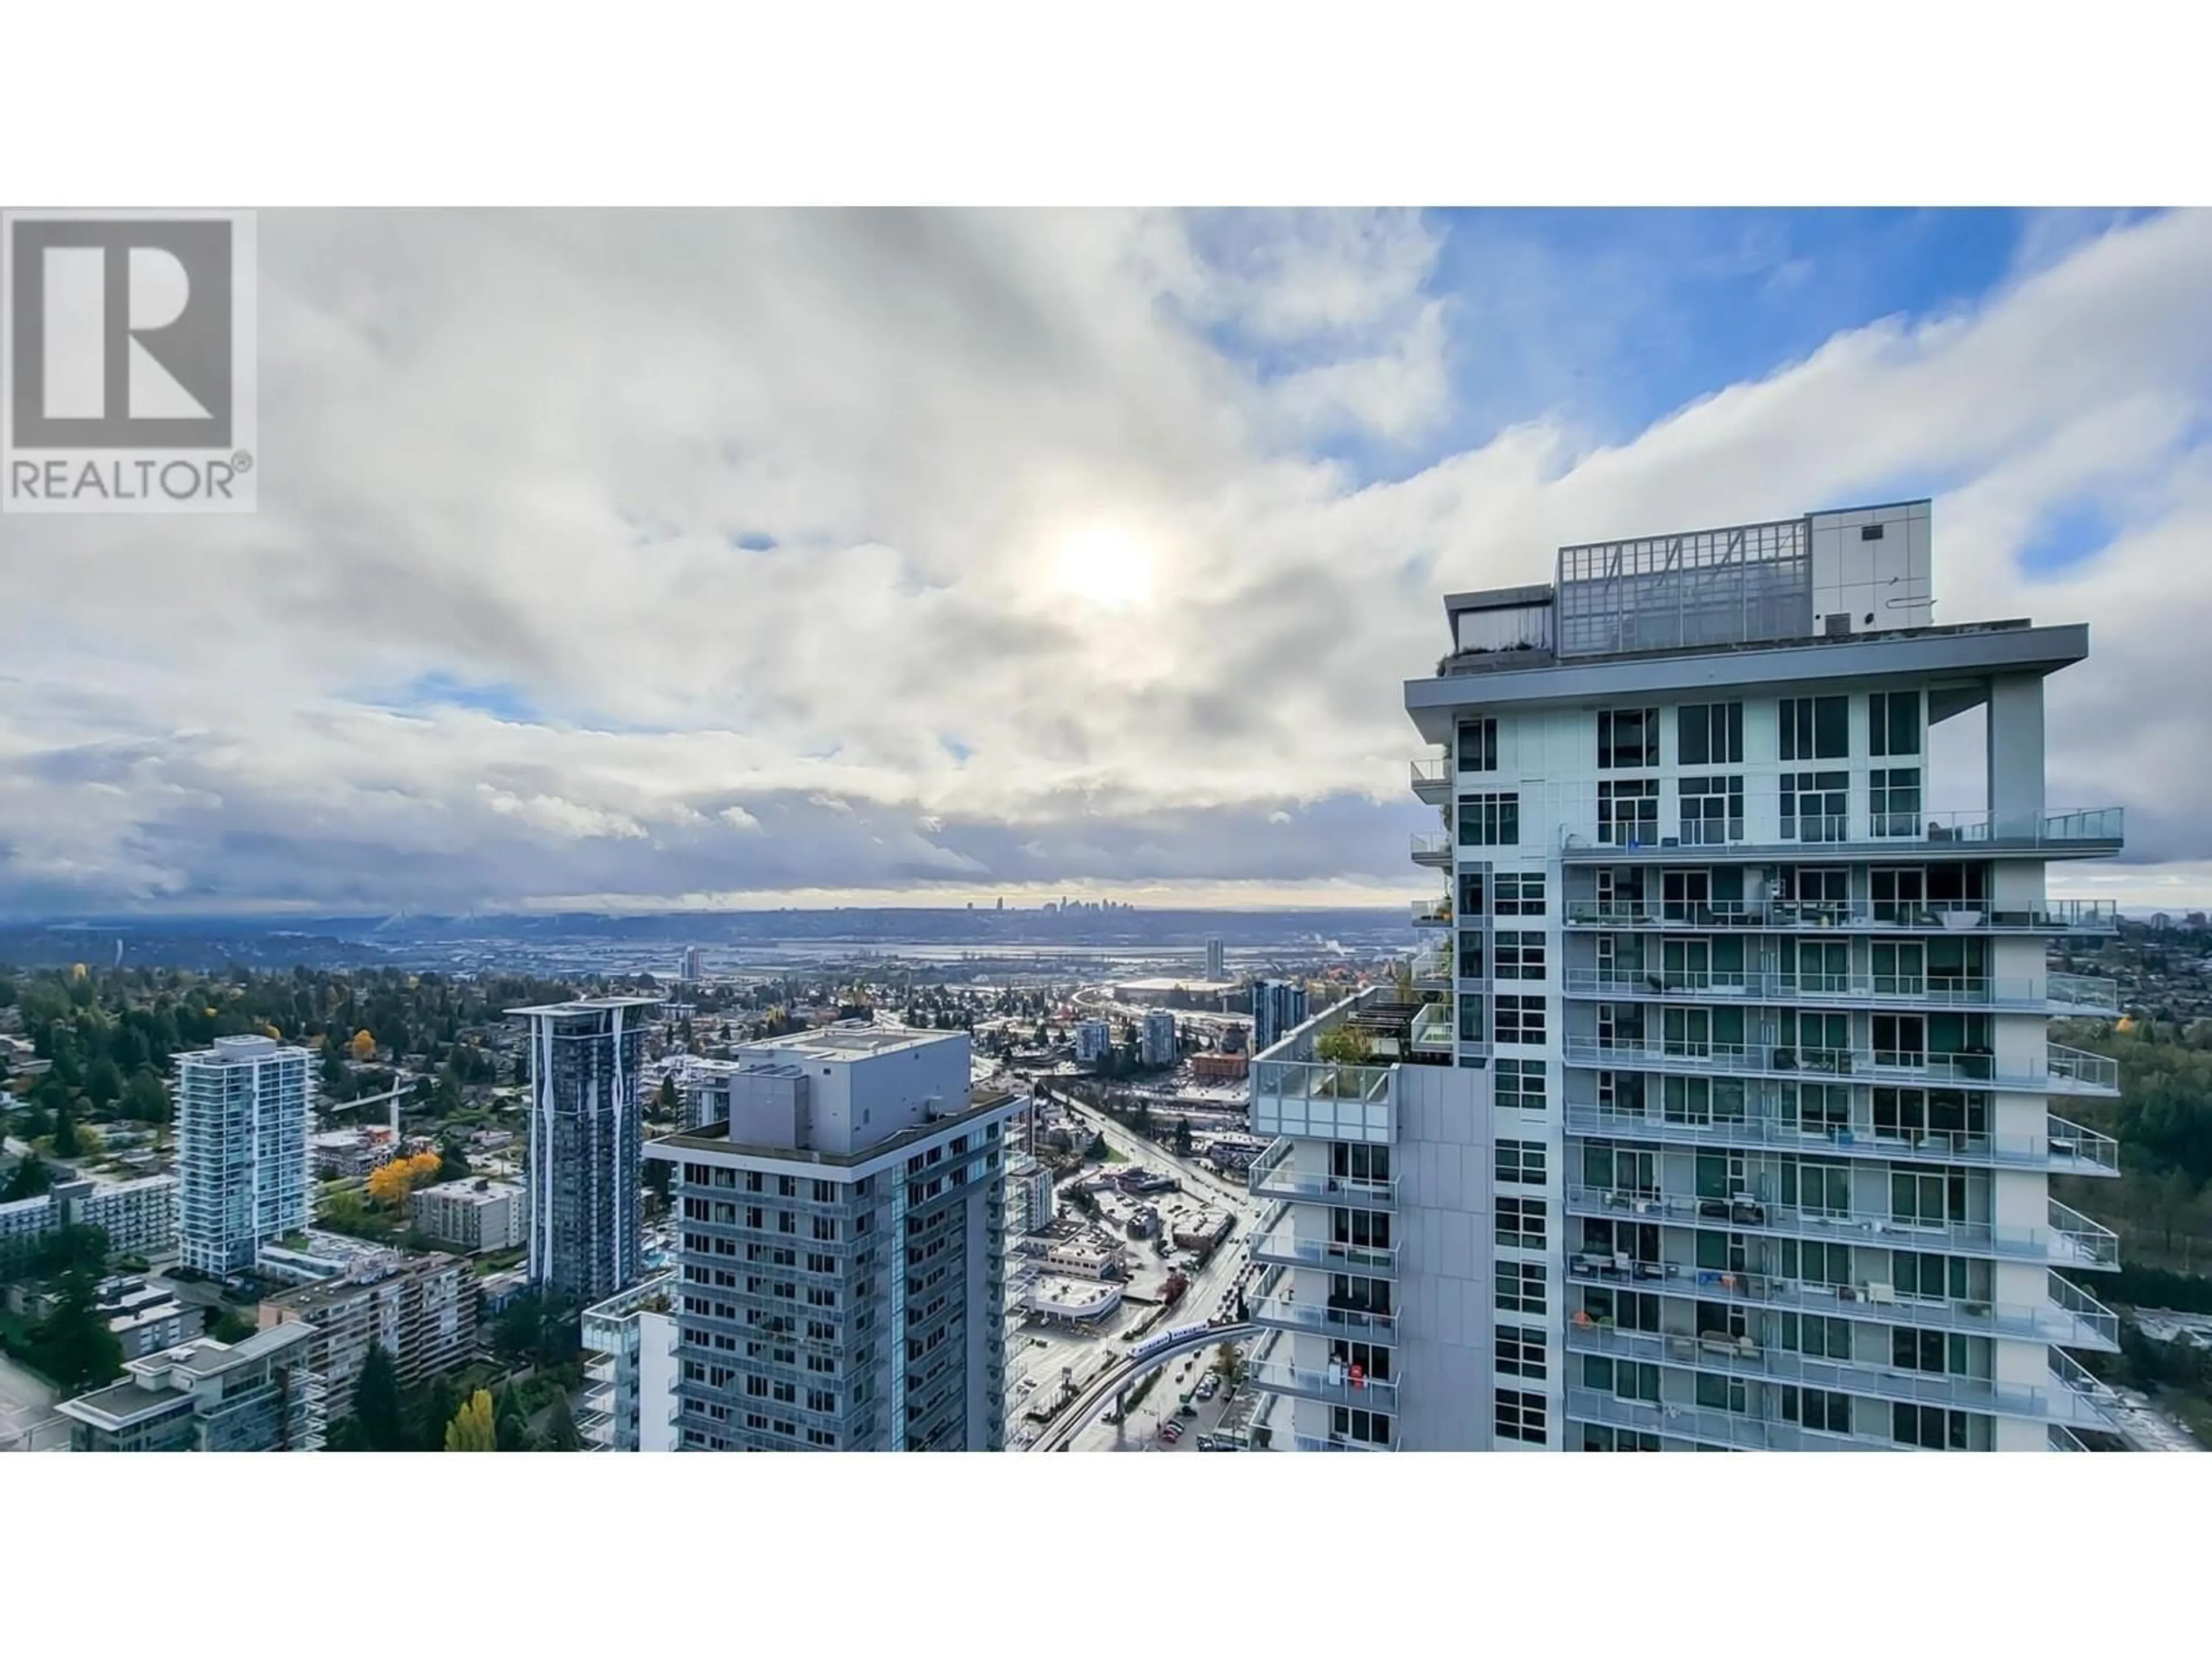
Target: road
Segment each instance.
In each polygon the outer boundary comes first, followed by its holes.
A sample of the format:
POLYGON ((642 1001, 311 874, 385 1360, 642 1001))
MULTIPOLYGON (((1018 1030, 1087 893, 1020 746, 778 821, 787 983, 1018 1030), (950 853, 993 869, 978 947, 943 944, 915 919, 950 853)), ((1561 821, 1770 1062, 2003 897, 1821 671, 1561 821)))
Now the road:
POLYGON ((34 1425, 52 1417, 53 1391, 36 1376, 5 1355, 0 1353, 0 1451, 12 1449, 34 1425))

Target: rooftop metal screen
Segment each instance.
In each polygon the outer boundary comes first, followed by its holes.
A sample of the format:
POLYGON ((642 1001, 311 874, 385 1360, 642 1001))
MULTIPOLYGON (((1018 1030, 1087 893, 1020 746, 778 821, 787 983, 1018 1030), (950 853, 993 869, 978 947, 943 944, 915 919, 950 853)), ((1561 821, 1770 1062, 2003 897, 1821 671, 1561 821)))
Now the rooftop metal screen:
POLYGON ((1563 547, 1558 555, 1556 654, 1566 658, 1806 636, 1812 626, 1812 578, 1809 520, 1799 519, 1634 540, 1563 547))

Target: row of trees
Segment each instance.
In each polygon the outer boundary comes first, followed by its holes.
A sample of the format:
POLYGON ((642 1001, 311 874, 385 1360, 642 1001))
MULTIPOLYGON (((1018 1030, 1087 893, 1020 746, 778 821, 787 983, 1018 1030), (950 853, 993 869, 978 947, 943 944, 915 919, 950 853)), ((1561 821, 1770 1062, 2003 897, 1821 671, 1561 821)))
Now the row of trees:
POLYGON ((98 1227, 67 1227, 20 1243, 0 1255, 0 1277, 55 1282, 58 1303, 45 1318, 19 1328, 0 1325, 0 1336, 11 1353, 69 1396, 103 1385, 122 1374, 124 1352, 97 1306, 97 1289, 107 1256, 107 1237, 98 1227))

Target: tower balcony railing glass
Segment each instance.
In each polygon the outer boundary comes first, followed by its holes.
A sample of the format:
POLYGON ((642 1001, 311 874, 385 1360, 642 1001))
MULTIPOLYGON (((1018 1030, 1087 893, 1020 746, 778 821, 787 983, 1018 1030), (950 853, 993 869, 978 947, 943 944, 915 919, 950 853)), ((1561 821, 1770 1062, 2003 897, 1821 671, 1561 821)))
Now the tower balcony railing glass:
POLYGON ((1412 901, 1410 907, 1411 921, 1414 927, 1449 927, 1453 921, 1453 907, 1448 896, 1440 896, 1412 901))
MULTIPOLYGON (((1565 1413, 1571 1419, 1747 1450, 1826 1450, 1911 1449, 1883 1434, 1859 1431, 1840 1433, 1808 1430, 1793 1423, 1694 1406, 1633 1400, 1591 1389, 1570 1388, 1565 1395, 1565 1413)), ((1887 1413, 1879 1413, 1886 1428, 1887 1413)))
POLYGON ((1248 1386, 1271 1393, 1343 1407, 1389 1413, 1396 1410, 1396 1382, 1370 1378, 1352 1379, 1349 1367, 1333 1364, 1326 1369, 1301 1368, 1286 1361, 1272 1358, 1249 1363, 1245 1371, 1248 1386))
POLYGON ((1863 1110, 1856 1110, 1849 1125, 1809 1123, 1798 1115, 1751 1110, 1739 1119, 1717 1116, 1678 1119, 1584 1106, 1568 1106, 1563 1115, 1567 1133, 1707 1148, 1772 1149, 1894 1162, 1929 1162, 1975 1167, 2021 1169, 2087 1176, 2115 1176, 2119 1173, 2118 1143, 2113 1138, 2046 1112, 2045 1136, 1992 1134, 1952 1128, 1877 1127, 1863 1110))
POLYGON ((2120 1007, 2117 982, 2108 978, 2053 973, 2042 981, 2033 978, 1887 974, 1748 971, 1638 971, 1596 967, 1568 969, 1565 988, 1569 997, 1632 1001, 1723 1000, 1808 1006, 1881 1006, 2011 1012, 2054 1017, 2118 1015, 2120 1007))
POLYGON ((1297 1300, 1294 1290, 1247 1303, 1247 1312, 1252 1322, 1264 1328, 1291 1332, 1319 1334, 1344 1340, 1393 1343, 1395 1340, 1395 1316, 1372 1311, 1340 1298, 1328 1296, 1304 1302, 1297 1300))
POLYGON ((1720 1075, 1787 1080, 1835 1079, 1913 1086, 1937 1085, 1990 1091, 2114 1098, 2118 1095, 2118 1066, 2115 1060, 2045 1041, 2042 1067, 1985 1053, 1734 1043, 1695 1039, 1601 1042, 1597 1036, 1571 1035, 1565 1039, 1565 1058, 1571 1066, 1682 1075, 1720 1075))
POLYGON ((1767 833, 1737 818, 1676 821, 1669 801, 1655 795, 1605 803, 1582 790, 1553 791, 1544 810, 1562 827, 1562 856, 1569 864, 1680 860, 1686 856, 1733 860, 1801 858, 1840 849, 1882 854, 1923 847, 2054 856, 2110 854, 2124 843, 2124 808, 2116 806, 2039 813, 1897 811, 1800 811, 1773 821, 1767 833))
POLYGON ((1453 976, 1454 952, 1449 940, 1423 948, 1415 952, 1410 964, 1411 977, 1415 985, 1424 987, 1448 987, 1453 976))
POLYGON ((2037 1304, 2002 1303, 1966 1298, 1934 1298, 1900 1294, 1893 1285, 1867 1282, 1835 1284, 1799 1280, 1767 1273, 1732 1272, 1630 1259, 1626 1254, 1575 1251, 1569 1255, 1566 1277, 1574 1283, 1746 1307, 1796 1310, 1865 1322, 2039 1342, 2102 1352, 2118 1350, 2118 1316, 2056 1272, 2047 1275, 2048 1301, 2037 1304))
POLYGON ((1334 1206, 1388 1212, 1396 1207, 1397 1183, 1395 1177, 1379 1179, 1343 1177, 1289 1167, 1297 1142, 1285 1136, 1276 1140, 1247 1169, 1248 1190, 1255 1195, 1290 1202, 1323 1203, 1334 1206))
POLYGON ((2053 1348, 2051 1388, 2027 1387, 1982 1377, 1897 1369, 1883 1362, 1850 1363, 1813 1358, 1725 1333, 1641 1332, 1585 1322, 1579 1316, 1569 1324, 1565 1343, 1570 1352, 1586 1353, 1891 1401, 1936 1405, 2037 1420, 2079 1422, 2093 1427, 2110 1426, 2110 1416, 2091 1393, 2059 1372, 2060 1363, 2093 1384, 2086 1370, 2053 1348))
POLYGON ((1293 1444, 1298 1452, 1377 1452, 1395 1450, 1398 1443, 1395 1422, 1383 1440, 1355 1440, 1346 1437, 1322 1437, 1303 1435, 1293 1435, 1293 1444))
POLYGON ((1414 832, 1410 838, 1410 854, 1414 863, 1426 866, 1439 868, 1448 867, 1452 863, 1453 848, 1450 836, 1443 831, 1414 832))
POLYGON ((1255 1236, 1251 1252, 1254 1260, 1263 1264, 1322 1267, 1335 1272, 1395 1279, 1399 1253, 1395 1246, 1363 1245, 1295 1237, 1291 1218, 1286 1214, 1279 1218, 1255 1236))
POLYGON ((2063 1425, 2052 1424, 2048 1428, 2048 1449, 2054 1452, 2087 1452, 2091 1449, 2077 1435, 2063 1425))
POLYGON ((1437 1002, 1425 1005, 1411 1022, 1410 1043, 1414 1049, 1424 1052, 1450 1053, 1457 1038, 1449 1005, 1437 1002))
POLYGON ((1314 1139, 1386 1142, 1395 1138, 1395 1067, 1323 1061, 1262 1060, 1252 1063, 1250 1120, 1254 1133, 1294 1135, 1314 1139))
POLYGON ((1570 900, 1564 918, 1570 927, 1713 931, 1811 931, 1840 929, 1875 932, 2113 935, 2118 930, 2117 904, 2112 901, 2048 900, 2035 907, 1996 907, 1988 901, 1765 900, 1754 902, 1670 902, 1656 898, 1570 900))
POLYGON ((1413 758, 1410 769, 1411 787, 1417 797, 1430 805, 1441 805, 1449 796, 1452 785, 1448 759, 1441 756, 1413 758))
POLYGON ((2039 1229, 1972 1221, 1934 1221, 1859 1211, 1826 1211, 1773 1203, 1751 1194, 1704 1198, 1577 1186, 1566 1188, 1565 1209, 1568 1215, 1694 1226, 1710 1224, 1730 1232, 1865 1244, 1886 1249, 1927 1250, 2037 1261, 2077 1268, 2118 1269, 2118 1235, 2052 1200, 2047 1200, 2048 1227, 2039 1229))

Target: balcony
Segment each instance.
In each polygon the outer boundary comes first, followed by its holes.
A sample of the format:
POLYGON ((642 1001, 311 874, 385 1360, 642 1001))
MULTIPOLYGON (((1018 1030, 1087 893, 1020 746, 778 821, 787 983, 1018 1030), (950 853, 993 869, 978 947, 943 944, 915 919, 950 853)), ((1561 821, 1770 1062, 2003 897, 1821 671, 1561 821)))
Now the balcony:
POLYGON ((1267 1359, 1251 1362, 1246 1368, 1247 1386, 1270 1393, 1351 1408, 1395 1413, 1395 1382, 1370 1379, 1353 1382, 1346 1367, 1333 1364, 1325 1370, 1302 1369, 1285 1361, 1267 1359))
POLYGON ((1431 868, 1449 868, 1453 861, 1453 846, 1450 836, 1445 831, 1415 832, 1410 838, 1410 854, 1414 863, 1431 868))
MULTIPOLYGON (((1898 902, 1773 900, 1759 902, 1665 902, 1656 900, 1569 901, 1564 919, 1569 927, 1699 932, 1761 931, 1793 933, 1842 930, 1885 933, 1966 933, 1980 934, 2114 936, 2118 930, 2117 908, 2112 901, 2047 901, 2041 908, 1991 910, 1985 901, 1898 902)), ((1695 850, 1676 855, 1675 862, 1694 861, 1699 855, 1695 850)))
POLYGON ((1868 1322, 2030 1341, 2103 1352, 2118 1352, 2118 1316, 2054 1272, 2046 1277, 2050 1300, 2033 1304, 1924 1299, 1899 1295, 1893 1285, 1870 1283, 1833 1285, 1786 1279, 1773 1275, 1694 1268, 1676 1264, 1632 1262, 1625 1257, 1577 1250, 1568 1259, 1567 1277, 1570 1282, 1753 1308, 1782 1309, 1868 1322))
POLYGON ((1382 1441, 1358 1441, 1336 1437, 1322 1438, 1300 1435, 1292 1437, 1296 1450, 1302 1452, 1377 1452, 1395 1450, 1397 1443, 1395 1424, 1388 1438, 1382 1441))
MULTIPOLYGON (((1255 1195, 1291 1203, 1321 1203, 1332 1206, 1385 1212, 1396 1208, 1397 1180, 1355 1179, 1294 1170, 1290 1166, 1296 1143, 1286 1137, 1277 1139, 1247 1170, 1248 1190, 1255 1195)), ((1316 1147, 1313 1155, 1321 1156, 1321 1149, 1316 1147)))
POLYGON ((1448 940, 1416 951, 1410 964, 1411 980, 1416 988, 1425 989, 1449 989, 1453 978, 1454 951, 1448 940))
POLYGON ((1417 927, 1449 927, 1454 919, 1453 907, 1448 896, 1413 901, 1410 907, 1412 925, 1417 927))
POLYGON ((1263 1264, 1322 1268, 1329 1272, 1395 1279, 1397 1272, 1398 1248, 1349 1244, 1296 1237, 1288 1217, 1280 1217, 1255 1237, 1251 1252, 1254 1260, 1263 1264))
POLYGON ((1448 758, 1440 756, 1416 758, 1412 761, 1410 779, 1413 793, 1425 804, 1440 806, 1448 801, 1452 788, 1448 758))
POLYGON ((1565 1212, 1572 1216, 1695 1227, 1709 1225, 1734 1233, 1839 1242, 1883 1249, 1937 1250, 2082 1268, 2118 1269, 2117 1235, 2051 1200, 2049 1231, 1975 1222, 1930 1222, 1856 1212, 1829 1212, 1774 1204, 1755 1196, 1720 1199, 1634 1193, 1620 1189, 1570 1187, 1565 1193, 1565 1212))
POLYGON ((1456 1037, 1450 1006, 1443 1003, 1431 1003, 1424 1006, 1412 1022, 1410 1041, 1412 1046, 1417 1052, 1449 1054, 1454 1051, 1456 1037))
POLYGON ((1250 1126, 1254 1133, 1387 1144, 1395 1138, 1395 1068, 1322 1061, 1260 1060, 1251 1066, 1250 1126))
POLYGON ((2118 1410, 2121 1403, 2115 1391, 2098 1380, 2071 1357, 2054 1346, 2049 1355, 2052 1418, 2057 1422, 2111 1432, 2119 1431, 2118 1410))
POLYGON ((1395 1341, 1395 1321, 1392 1315, 1376 1313, 1332 1298, 1300 1303, 1289 1292, 1279 1297, 1267 1297, 1246 1305, 1251 1322, 1266 1328, 1289 1332, 1321 1334, 1335 1339, 1391 1344, 1395 1341))
POLYGON ((1986 1378, 1893 1369, 1883 1362, 1840 1363, 1816 1358, 1720 1334, 1649 1333, 1571 1322, 1565 1341, 1568 1350, 1681 1369, 1692 1369, 1768 1382, 1852 1394, 1879 1400, 1934 1405, 2042 1420, 2073 1408, 2056 1399, 2057 1392, 2004 1383, 1986 1378))
POLYGON ((1960 1009, 2056 1017, 2116 1015, 2120 1006, 2116 981, 2055 973, 2041 982, 2033 978, 1941 978, 1924 975, 1825 974, 1769 972, 1657 971, 1570 968, 1565 979, 1569 998, 1645 1002, 1726 1002, 1850 1008, 1960 1009))
POLYGON ((1899 1449, 1887 1436, 1830 1433, 1804 1430, 1797 1425, 1673 1403, 1646 1402, 1572 1387, 1566 1392, 1565 1413, 1571 1419, 1613 1426, 1668 1437, 1695 1440, 1748 1450, 1831 1450, 1899 1449))
POLYGON ((1568 1106, 1564 1126, 1571 1135, 1644 1141, 1702 1148, 1763 1149, 1897 1163, 1927 1162, 1972 1167, 2014 1169, 2087 1176, 2115 1176, 2119 1173, 2117 1140, 2046 1112, 2045 1137, 2002 1136, 1954 1129, 1881 1130, 1861 1115, 1849 1127, 1807 1126, 1799 1118, 1754 1113, 1740 1119, 1713 1118, 1698 1122, 1613 1112, 1587 1106, 1568 1106))
POLYGON ((1593 1036, 1569 1035, 1563 1044, 1567 1064, 1588 1067, 1688 1075, 1822 1081, 1840 1079, 1860 1082, 2115 1099, 2118 1097, 2118 1062, 2045 1041, 2044 1066, 2040 1069, 2012 1061, 2000 1073, 1996 1056, 1987 1054, 1862 1048, 1810 1048, 1697 1041, 1602 1043, 1593 1036))
POLYGON ((1668 861, 1750 862, 1800 861, 1845 853, 1851 856, 1972 857, 2017 854, 2039 858, 2109 856, 2120 851, 2124 842, 2124 808, 2077 809, 2027 817, 1978 811, 1867 813, 1863 799, 1848 815, 1805 814, 1770 823, 1779 827, 1770 840, 1713 840, 1705 838, 1703 823, 1678 826, 1672 835, 1664 819, 1601 821, 1596 798, 1568 791, 1578 799, 1549 803, 1545 809, 1566 825, 1561 855, 1570 864, 1668 861))

